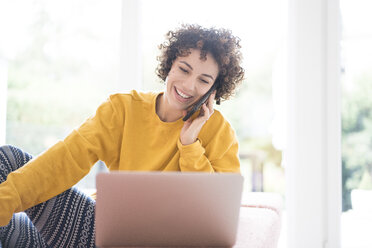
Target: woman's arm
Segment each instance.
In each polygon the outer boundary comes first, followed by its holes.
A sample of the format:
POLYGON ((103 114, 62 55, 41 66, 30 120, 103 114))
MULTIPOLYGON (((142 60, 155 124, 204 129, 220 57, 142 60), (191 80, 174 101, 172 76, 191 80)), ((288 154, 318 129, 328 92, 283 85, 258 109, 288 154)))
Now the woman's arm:
POLYGON ((181 171, 209 172, 231 172, 240 173, 240 164, 238 156, 238 143, 231 144, 231 146, 225 151, 221 150, 221 157, 214 160, 209 160, 205 153, 205 149, 202 145, 200 141, 199 141, 187 146, 182 146, 182 144, 178 143, 178 147, 180 151, 180 165, 181 171))
POLYGON ((182 145, 181 140, 178 141, 177 146, 180 152, 180 158, 179 163, 181 171, 192 171, 215 172, 233 172, 240 173, 240 164, 238 154, 238 143, 234 131, 229 124, 217 110, 215 114, 210 118, 201 131, 196 142, 188 145, 182 145))
POLYGON ((72 132, 68 137, 54 145, 45 152, 35 158, 19 169, 9 174, 6 181, 0 185, 0 226, 6 225, 12 217, 13 213, 22 211, 47 200, 61 193, 71 187, 86 175, 97 160, 101 159, 107 163, 111 163, 118 159, 120 148, 120 140, 123 124, 123 113, 119 113, 112 102, 116 100, 112 97, 98 108, 95 116, 90 118, 77 129, 72 132))

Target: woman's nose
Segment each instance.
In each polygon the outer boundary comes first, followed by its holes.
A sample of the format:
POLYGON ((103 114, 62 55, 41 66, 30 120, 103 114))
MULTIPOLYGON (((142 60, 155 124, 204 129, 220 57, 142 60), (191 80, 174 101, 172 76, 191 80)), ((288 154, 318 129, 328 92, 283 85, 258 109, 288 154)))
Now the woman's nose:
POLYGON ((188 79, 184 81, 183 85, 186 91, 187 89, 189 92, 187 93, 192 93, 194 90, 196 86, 196 80, 193 78, 192 77, 188 78, 188 79))

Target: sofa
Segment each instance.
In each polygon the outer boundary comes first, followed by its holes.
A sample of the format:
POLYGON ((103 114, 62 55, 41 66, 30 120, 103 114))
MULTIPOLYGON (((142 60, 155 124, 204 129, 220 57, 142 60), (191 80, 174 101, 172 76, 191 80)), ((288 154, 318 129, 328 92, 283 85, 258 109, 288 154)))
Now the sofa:
POLYGON ((259 192, 253 192, 251 193, 246 193, 240 209, 240 217, 237 238, 237 242, 234 248, 245 248, 249 247, 256 248, 277 248, 281 229, 281 214, 283 207, 283 201, 281 196, 275 193, 259 192))

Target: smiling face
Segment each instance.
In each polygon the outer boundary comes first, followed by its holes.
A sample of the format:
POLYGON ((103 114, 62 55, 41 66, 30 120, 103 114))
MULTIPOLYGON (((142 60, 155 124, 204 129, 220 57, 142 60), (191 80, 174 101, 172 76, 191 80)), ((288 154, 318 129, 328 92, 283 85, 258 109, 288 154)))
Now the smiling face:
POLYGON ((190 49, 190 55, 183 57, 178 57, 173 63, 166 80, 166 90, 164 93, 164 99, 168 108, 180 113, 185 110, 191 105, 199 99, 211 88, 217 77, 219 72, 218 65, 217 63, 210 53, 206 55, 206 60, 200 60, 200 50, 194 49, 190 49))

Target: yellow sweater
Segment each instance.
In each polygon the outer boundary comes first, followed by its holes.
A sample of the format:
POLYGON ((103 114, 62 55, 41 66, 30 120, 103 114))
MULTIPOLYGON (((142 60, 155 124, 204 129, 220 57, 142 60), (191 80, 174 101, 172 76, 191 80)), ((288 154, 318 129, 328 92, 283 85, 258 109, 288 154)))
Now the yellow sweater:
POLYGON ((57 195, 70 188, 86 175, 97 160, 103 160, 110 170, 143 171, 182 171, 217 172, 239 172, 238 145, 233 129, 220 113, 216 110, 200 131, 197 142, 184 146, 179 141, 180 131, 183 125, 182 119, 172 122, 164 122, 160 120, 155 111, 157 93, 140 93, 133 91, 129 94, 117 94, 113 95, 97 109, 95 116, 89 119, 67 137, 38 156, 16 171, 10 174, 5 182, 0 185, 0 226, 6 225, 14 212, 19 212, 45 201, 57 195))

